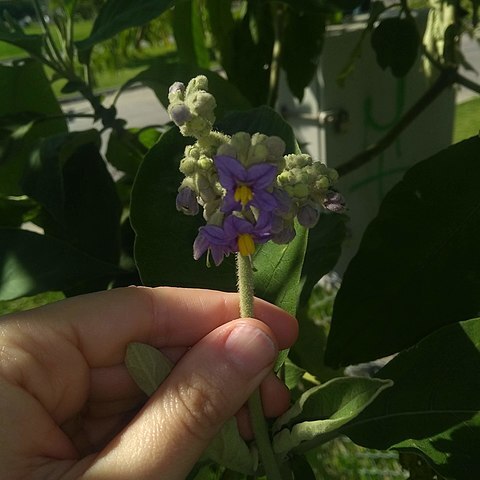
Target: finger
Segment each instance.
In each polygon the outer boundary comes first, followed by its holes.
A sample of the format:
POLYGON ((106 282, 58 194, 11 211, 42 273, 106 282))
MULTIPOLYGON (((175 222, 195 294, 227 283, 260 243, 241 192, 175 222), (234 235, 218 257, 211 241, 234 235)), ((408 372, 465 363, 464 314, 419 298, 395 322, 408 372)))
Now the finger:
MULTIPOLYGON (((290 407, 290 392, 284 383, 271 371, 260 386, 263 410, 266 417, 271 418, 275 418, 283 414, 290 407)), ((254 438, 254 434, 247 405, 243 406, 236 415, 238 429, 242 437, 246 440, 250 440, 254 438)))
MULTIPOLYGON (((43 307, 34 311, 15 314, 11 318, 16 321, 20 315, 24 319, 34 320, 29 325, 30 332, 40 331, 44 332, 47 325, 63 334, 69 341, 77 345, 82 352, 90 367, 100 367, 118 364, 123 361, 126 345, 133 341, 145 342, 158 347, 167 346, 190 346, 217 327, 238 317, 238 295, 208 290, 160 287, 155 289, 147 288, 125 288, 77 297, 43 307)), ((256 299, 255 304, 255 315, 270 327, 274 333, 280 348, 285 348, 295 341, 297 333, 297 324, 293 317, 282 310, 264 301, 256 299)))
POLYGON ((197 460, 226 420, 232 417, 246 401, 253 391, 268 374, 272 367, 277 353, 274 333, 264 323, 251 319, 243 319, 231 322, 218 328, 199 341, 179 362, 170 375, 136 418, 99 456, 82 478, 86 479, 101 478, 115 478, 119 480, 135 478, 150 479, 166 478, 173 480, 185 478, 197 460))

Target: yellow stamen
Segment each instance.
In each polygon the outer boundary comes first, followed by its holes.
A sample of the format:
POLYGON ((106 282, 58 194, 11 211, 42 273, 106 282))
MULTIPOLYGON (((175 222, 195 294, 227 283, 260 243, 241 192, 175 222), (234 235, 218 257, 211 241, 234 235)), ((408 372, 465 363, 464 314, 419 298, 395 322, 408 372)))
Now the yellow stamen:
POLYGON ((235 191, 234 196, 235 201, 239 202, 244 206, 253 199, 253 193, 249 186, 245 185, 238 185, 235 191))
POLYGON ((238 237, 238 245, 239 251, 242 256, 248 256, 252 255, 255 251, 255 244, 251 235, 249 234, 240 234, 238 237))

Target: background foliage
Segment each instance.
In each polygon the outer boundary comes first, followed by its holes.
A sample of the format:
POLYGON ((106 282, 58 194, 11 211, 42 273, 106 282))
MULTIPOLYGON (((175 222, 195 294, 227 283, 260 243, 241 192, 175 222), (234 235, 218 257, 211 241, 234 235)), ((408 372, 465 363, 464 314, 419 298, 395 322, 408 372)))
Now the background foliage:
MULTIPOLYGON (((355 0, 238 1, 212 0, 60 0, 53 2, 27 1, 1 2, 0 41, 12 46, 14 57, 0 65, 0 85, 4 94, 0 109, 0 308, 4 311, 32 306, 71 295, 133 283, 182 285, 235 290, 233 265, 227 261, 217 270, 192 260, 191 247, 198 225, 174 211, 179 174, 177 166, 187 141, 168 125, 129 129, 113 105, 106 105, 96 86, 103 70, 117 66, 146 48, 161 54, 118 86, 119 95, 135 83, 150 87, 164 106, 168 85, 205 73, 219 105, 217 128, 229 134, 238 130, 281 135, 291 152, 296 148, 292 130, 273 109, 282 71, 293 94, 300 100, 318 65, 326 26, 359 7, 355 0), (58 99, 59 92, 86 98, 93 110, 94 129, 71 131, 58 99), (92 30, 81 35, 76 29, 86 19, 92 30)), ((461 480, 478 476, 480 386, 478 297, 480 264, 477 247, 480 233, 478 186, 480 142, 477 135, 417 164, 386 196, 340 286, 317 282, 335 267, 345 235, 347 217, 325 213, 309 236, 298 228, 297 240, 288 246, 264 245, 255 256, 257 294, 297 314, 301 325, 299 339, 279 373, 290 386, 295 405, 272 426, 273 443, 285 466, 285 478, 313 478, 327 471, 328 460, 318 455, 346 435, 361 446, 402 451, 402 463, 411 470, 411 478, 432 478, 433 474, 461 480), (397 356, 371 378, 343 377, 343 367, 393 354, 397 356), (410 453, 415 452, 427 460, 420 469, 410 453)), ((476 27, 478 2, 436 4, 431 10, 432 30, 422 44, 407 1, 392 6, 373 1, 360 43, 347 61, 343 77, 347 76, 362 48, 374 48, 379 66, 399 78, 405 75, 422 52, 434 73, 427 100, 456 83, 480 91, 457 70, 466 64, 458 47, 459 34, 476 27)), ((244 478, 244 473, 232 473, 232 449, 250 452, 229 424, 221 454, 214 444, 208 453, 217 463, 200 463, 190 478, 244 478)), ((408 119, 401 119, 388 135, 400 135, 408 119)), ((410 115, 416 116, 429 102, 415 105, 410 115)), ((369 161, 379 149, 364 153, 361 162, 369 161)), ((239 463, 248 470, 249 453, 239 463)), ((358 161, 343 169, 344 174, 359 165, 358 161)))

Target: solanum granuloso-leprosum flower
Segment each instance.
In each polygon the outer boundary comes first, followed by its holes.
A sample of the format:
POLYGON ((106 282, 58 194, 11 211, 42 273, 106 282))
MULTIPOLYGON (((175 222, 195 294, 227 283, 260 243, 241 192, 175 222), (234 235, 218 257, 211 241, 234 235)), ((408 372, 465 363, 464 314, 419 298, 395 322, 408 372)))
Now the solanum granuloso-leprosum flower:
POLYGON ((200 228, 193 249, 194 258, 199 259, 204 253, 209 253, 217 266, 222 263, 224 257, 237 252, 243 256, 251 256, 255 251, 256 246, 270 240, 277 243, 289 243, 295 236, 295 217, 303 227, 312 228, 317 222, 323 209, 338 212, 344 208, 344 201, 340 194, 332 189, 337 176, 334 170, 304 154, 285 154, 285 143, 281 138, 257 133, 251 135, 245 132, 238 132, 231 136, 213 130, 216 101, 208 91, 208 82, 205 76, 198 76, 185 86, 179 82, 175 82, 170 89, 168 110, 172 119, 179 127, 182 134, 196 138, 195 143, 187 147, 179 168, 185 176, 177 195, 177 209, 188 215, 195 215, 202 210, 206 224, 200 228))

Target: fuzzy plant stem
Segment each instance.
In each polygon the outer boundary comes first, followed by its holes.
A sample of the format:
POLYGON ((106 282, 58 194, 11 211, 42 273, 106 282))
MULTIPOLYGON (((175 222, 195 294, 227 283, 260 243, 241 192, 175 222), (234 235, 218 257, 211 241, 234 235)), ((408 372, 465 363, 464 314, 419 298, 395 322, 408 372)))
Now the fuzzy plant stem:
MULTIPOLYGON (((260 392, 258 387, 248 401, 248 406, 251 420, 256 442, 265 471, 268 480, 283 480, 271 444, 266 421, 264 416, 260 392)), ((252 258, 236 253, 237 267, 237 273, 238 289, 240 300, 240 316, 243 318, 250 318, 254 317, 254 294, 253 271, 251 259, 252 258)))

